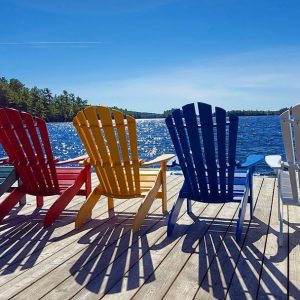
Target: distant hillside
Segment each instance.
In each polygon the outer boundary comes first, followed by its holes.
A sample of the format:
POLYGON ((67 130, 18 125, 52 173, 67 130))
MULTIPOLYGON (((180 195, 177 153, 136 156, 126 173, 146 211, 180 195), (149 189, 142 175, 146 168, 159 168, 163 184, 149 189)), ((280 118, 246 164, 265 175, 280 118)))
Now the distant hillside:
POLYGON ((35 87, 31 88, 27 88, 23 83, 16 79, 7 80, 6 78, 2 77, 0 79, 0 107, 10 107, 31 113, 34 115, 39 116, 50 122, 71 121, 78 112, 87 106, 87 101, 64 90, 61 95, 53 95, 51 91, 47 88, 42 89, 35 87))
POLYGON ((283 108, 279 110, 270 111, 272 110, 263 111, 265 110, 233 110, 229 112, 231 113, 240 116, 257 116, 274 115, 279 115, 283 112, 289 108, 283 108))
MULTIPOLYGON (((59 122, 72 121, 73 117, 81 110, 88 106, 88 101, 64 90, 62 94, 58 95, 54 94, 47 88, 40 89, 36 87, 30 88, 26 87, 23 83, 18 80, 13 78, 9 80, 4 77, 0 77, 0 107, 10 107, 29 112, 43 118, 49 122, 59 122)), ((120 110, 125 114, 130 115, 138 119, 145 118, 145 119, 154 118, 164 118, 171 114, 174 108, 167 110, 162 113, 155 113, 131 111, 113 106, 112 108, 120 110)), ((276 111, 250 110, 232 110, 230 112, 240 116, 251 116, 274 115, 278 115, 288 108, 284 108, 276 111)))
POLYGON ((125 109, 119 108, 115 106, 114 106, 110 108, 115 109, 120 111, 124 114, 126 115, 130 115, 137 119, 142 119, 159 118, 163 118, 164 116, 165 115, 156 113, 142 112, 132 111, 125 109))

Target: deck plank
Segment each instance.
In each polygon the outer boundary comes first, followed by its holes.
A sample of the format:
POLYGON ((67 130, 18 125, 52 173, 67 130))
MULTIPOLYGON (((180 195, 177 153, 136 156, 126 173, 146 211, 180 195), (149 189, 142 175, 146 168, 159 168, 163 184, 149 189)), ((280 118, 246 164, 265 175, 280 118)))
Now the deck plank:
MULTIPOLYGON (((211 264, 218 254, 218 252, 221 248, 224 238, 230 236, 231 238, 235 238, 235 227, 238 210, 238 204, 234 203, 228 203, 224 208, 218 217, 220 218, 220 221, 216 220, 200 243, 196 252, 192 254, 192 255, 174 282, 165 296, 166 299, 192 299, 195 295, 199 286, 206 276, 211 264)), ((253 199, 255 205, 260 190, 263 179, 261 178, 255 178, 255 186, 253 199)))
MULTIPOLYGON (((159 202, 157 202, 152 205, 152 213, 158 214, 156 220, 146 221, 146 223, 138 234, 134 234, 129 230, 124 230, 123 235, 112 243, 104 247, 102 252, 100 252, 89 260, 86 260, 82 265, 75 263, 71 269, 71 274, 69 274, 62 283, 55 287, 50 293, 45 296, 46 299, 63 299, 72 296, 81 290, 84 284, 86 284, 91 281, 109 268, 111 264, 118 264, 120 274, 122 271, 122 266, 120 257, 129 255, 131 248, 135 249, 138 248, 139 242, 145 238, 143 237, 147 232, 154 233, 157 228, 160 228, 165 220, 164 216, 159 214, 161 206, 159 202)), ((175 195, 182 183, 182 179, 180 177, 179 180, 174 181, 174 186, 172 187, 172 191, 168 190, 168 207, 170 208, 172 200, 175 195)), ((88 248, 87 251, 91 251, 88 248)), ((168 186, 171 187, 170 183, 168 186)))
POLYGON ((300 207, 288 206, 288 214, 284 214, 284 220, 288 220, 289 227, 288 238, 289 263, 289 282, 288 293, 289 299, 300 299, 300 246, 299 248, 300 242, 300 207))
MULTIPOLYGON (((126 231, 130 231, 130 226, 135 213, 142 200, 140 199, 135 199, 130 201, 116 200, 122 202, 122 209, 117 218, 110 218, 106 208, 105 211, 105 216, 102 215, 103 220, 99 220, 93 219, 90 225, 84 227, 81 231, 70 233, 74 241, 65 248, 64 245, 70 237, 68 236, 61 240, 61 252, 54 248, 48 260, 43 259, 42 265, 37 264, 25 273, 10 281, 3 294, 6 298, 15 295, 25 298, 34 292, 35 296, 42 296, 58 284, 66 277, 70 276, 69 270, 71 265, 76 263, 81 257, 81 255, 85 255, 85 249, 95 247, 98 251, 102 251, 102 246, 106 246, 107 243, 112 243, 116 240, 126 231), (88 241, 91 236, 92 242, 88 241), (87 229, 91 229, 87 233, 87 229), (43 283, 48 282, 48 284, 43 283)), ((161 207, 160 200, 154 202, 153 207, 157 209, 161 207)), ((93 257, 100 254, 94 250, 92 253, 93 257)), ((182 182, 181 178, 178 179, 182 182)))
POLYGON ((157 270, 155 270, 155 276, 156 280, 149 284, 150 280, 147 280, 134 296, 137 299, 160 299, 163 297, 178 274, 184 266, 194 250, 196 249, 199 243, 207 233, 209 229, 212 225, 215 219, 219 217, 225 206, 224 204, 209 204, 200 217, 200 221, 195 222, 190 227, 184 238, 182 237, 176 245, 163 261, 157 270))
MULTIPOLYGON (((118 244, 120 245, 112 244, 103 251, 96 261, 92 260, 82 268, 77 271, 59 286, 56 287, 52 292, 45 296, 45 299, 64 299, 68 296, 77 294, 87 293, 89 299, 98 298, 102 291, 108 290, 113 283, 123 276, 127 268, 127 264, 131 265, 136 261, 138 261, 140 255, 148 257, 147 252, 149 248, 165 231, 165 218, 162 218, 163 223, 159 222, 150 227, 148 226, 144 226, 138 235, 134 235, 129 231, 122 237, 123 241, 118 244), (73 277, 81 279, 81 284, 75 281, 73 277), (86 286, 85 290, 81 291, 85 285, 86 286)), ((173 199, 177 193, 176 193, 168 200, 168 210, 172 205, 173 199)), ((75 298, 80 297, 76 295, 75 298)))
POLYGON ((243 245, 234 271, 233 278, 227 291, 226 299, 237 299, 243 297, 250 299, 255 299, 257 295, 259 281, 266 244, 267 238, 268 228, 270 220, 270 215, 272 207, 273 197, 275 186, 275 182, 274 178, 265 178, 263 188, 260 194, 261 199, 257 203, 255 210, 254 217, 250 224, 248 232, 243 245))
MULTIPOLYGON (((288 227, 286 223, 284 223, 284 241, 282 247, 279 248, 277 238, 278 240, 279 223, 278 214, 278 193, 276 189, 274 193, 273 202, 271 212, 271 217, 267 237, 267 241, 265 250, 264 254, 262 270, 260 277, 259 286, 257 297, 259 299, 264 299, 272 297, 276 299, 285 299, 288 292, 288 244, 287 233, 288 227)), ((287 208, 288 207, 284 206, 284 216, 287 216, 287 208)), ((277 182, 274 187, 276 188, 277 182)))
MULTIPOLYGON (((239 258, 242 245, 243 245, 249 231, 250 223, 246 220, 249 220, 249 214, 245 221, 242 238, 239 245, 232 234, 235 230, 235 224, 231 224, 227 234, 224 238, 220 247, 205 276, 199 284, 199 288, 195 296, 196 299, 204 299, 207 297, 214 297, 218 299, 223 299, 226 297, 226 293, 229 287, 236 268, 236 264, 239 258)), ((257 215, 256 211, 259 201, 262 199, 263 195, 267 195, 274 185, 273 180, 268 180, 267 183, 265 178, 262 183, 258 178, 255 178, 254 192, 257 196, 254 208, 254 219, 257 215)))
MULTIPOLYGON (((100 200, 93 212, 93 217, 82 230, 74 232, 74 218, 85 197, 75 197, 59 220, 51 229, 44 230, 41 225, 46 211, 57 197, 48 197, 42 210, 35 212, 35 198, 29 196, 24 207, 18 208, 0 224, 0 299, 30 299, 34 298, 53 299, 83 298, 94 299, 184 299, 264 298, 284 299, 287 292, 292 300, 300 297, 300 252, 299 207, 285 207, 284 245, 278 249, 277 242, 278 225, 277 210, 278 201, 275 178, 256 176, 254 180, 256 201, 253 221, 245 223, 242 240, 238 245, 235 240, 237 204, 215 204, 193 203, 194 219, 201 218, 195 223, 186 213, 186 205, 183 206, 174 234, 170 239, 166 235, 166 219, 161 213, 161 201, 155 201, 146 223, 138 234, 133 235, 130 229, 133 217, 142 199, 115 201, 117 218, 107 213, 107 201, 100 200)), ((168 210, 172 206, 183 180, 182 176, 168 176, 168 210)), ((93 185, 97 184, 96 176, 93 174, 93 185)))
MULTIPOLYGON (((42 219, 29 218, 28 224, 38 229, 32 235, 28 234, 22 235, 23 230, 20 230, 16 244, 12 247, 7 249, 7 251, 1 254, 0 262, 1 270, 1 274, 6 276, 0 277, 0 286, 8 283, 12 279, 24 272, 30 270, 29 266, 34 263, 36 265, 52 255, 65 248, 69 244, 78 240, 79 236, 70 234, 74 228, 74 221, 75 215, 73 215, 70 220, 64 218, 63 221, 60 217, 61 226, 56 223, 47 230, 43 229, 42 223, 42 219), (67 241, 61 238, 69 232, 70 236, 67 241), (31 249, 27 249, 26 254, 23 249, 27 247, 31 249)), ((107 205, 105 201, 100 201, 93 212, 93 217, 100 217, 107 213, 107 205)), ((71 206, 71 211, 77 211, 83 203, 81 198, 79 203, 71 206)), ((116 208, 119 204, 121 210, 126 208, 129 204, 121 202, 116 203, 116 208)), ((14 239, 15 235, 11 238, 14 239)), ((68 212, 68 206, 66 210, 68 212)))

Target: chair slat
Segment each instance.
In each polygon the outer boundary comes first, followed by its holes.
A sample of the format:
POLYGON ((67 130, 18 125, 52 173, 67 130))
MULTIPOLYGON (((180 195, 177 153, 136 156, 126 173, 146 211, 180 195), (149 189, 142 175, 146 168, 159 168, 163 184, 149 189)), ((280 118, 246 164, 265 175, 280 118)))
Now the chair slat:
POLYGON ((119 188, 121 194, 128 194, 128 191, 126 181, 124 174, 123 167, 121 164, 121 160, 117 142, 110 111, 109 108, 103 107, 97 107, 97 111, 101 121, 106 139, 106 143, 109 150, 109 154, 111 158, 114 172, 117 180, 116 182, 119 188))
POLYGON ((29 191, 33 191, 39 188, 36 183, 35 178, 32 174, 32 170, 26 166, 26 162, 29 162, 24 152, 21 144, 17 134, 13 127, 9 124, 13 124, 11 120, 19 120, 20 116, 18 111, 13 109, 7 110, 9 109, 0 109, 0 127, 1 125, 0 136, 1 142, 6 153, 8 154, 11 161, 15 166, 19 175, 22 179, 23 184, 26 185, 29 191), (24 163, 18 163, 22 161, 24 163), (7 126, 8 123, 10 126, 7 126))
POLYGON ((140 184, 139 165, 138 150, 137 137, 136 124, 136 120, 132 117, 127 115, 126 120, 127 118, 128 130, 129 138, 131 154, 131 158, 133 166, 133 171, 135 186, 135 192, 136 194, 140 194, 140 184))
MULTIPOLYGON (((110 193, 118 192, 118 188, 116 182, 115 175, 111 168, 110 164, 111 164, 103 138, 96 111, 94 107, 89 107, 84 110, 85 119, 86 118, 89 124, 93 125, 90 129, 86 127, 81 127, 85 130, 87 139, 88 139, 92 155, 90 157, 94 159, 94 163, 95 163, 100 163, 99 167, 95 164, 94 165, 96 171, 97 168, 97 173, 104 173, 102 178, 104 181, 104 185, 109 189, 110 193)), ((79 113, 77 116, 79 118, 83 115, 79 113)), ((83 117, 82 122, 83 124, 83 117)))
MULTIPOLYGON (((54 167, 54 171, 50 169, 49 164, 46 164, 45 161, 51 161, 46 155, 43 150, 36 130, 37 127, 31 115, 27 113, 21 113, 21 115, 32 142, 32 146, 35 150, 36 154, 36 159, 40 162, 38 167, 36 169, 37 174, 39 178, 38 182, 40 186, 41 190, 43 190, 47 193, 51 193, 53 188, 58 191, 58 184, 56 176, 55 167, 54 167)), ((54 166, 53 162, 53 156, 52 159, 52 165, 54 166)))
POLYGON ((40 134, 41 140, 41 145, 43 148, 43 150, 47 159, 48 164, 50 171, 52 182, 54 188, 57 189, 59 188, 58 183, 56 176, 56 169, 54 161, 55 160, 53 154, 50 141, 49 135, 46 124, 45 120, 44 120, 40 118, 34 118, 36 119, 36 123, 40 134))
POLYGON ((130 165, 131 163, 129 156, 127 141, 125 125, 123 114, 119 111, 115 110, 112 110, 116 124, 116 128, 117 128, 120 146, 122 154, 123 161, 126 175, 126 182, 128 186, 128 191, 126 191, 126 194, 131 194, 131 195, 135 193, 133 188, 134 186, 133 182, 133 178, 130 165))
MULTIPOLYGON (((292 113, 294 120, 293 124, 294 130, 294 137, 300 137, 300 104, 296 104, 292 109, 292 113)), ((295 155, 294 153, 295 158, 295 162, 299 164, 300 162, 300 138, 294 138, 295 142, 295 155)), ((300 177, 298 172, 298 186, 300 186, 300 177)))
POLYGON ((183 153, 186 167, 186 172, 188 180, 189 188, 190 188, 192 193, 196 198, 200 198, 200 194, 196 176, 195 169, 195 168, 190 150, 190 146, 189 144, 188 137, 185 130, 182 117, 183 117, 181 110, 176 110, 173 112, 173 116, 176 127, 178 137, 180 142, 182 153, 183 153))
POLYGON ((201 149, 201 143, 198 128, 197 117, 194 104, 190 104, 183 106, 182 110, 186 125, 189 142, 195 167, 195 169, 200 190, 203 201, 208 201, 208 195, 207 184, 205 179, 206 177, 205 170, 205 166, 201 149))
POLYGON ((188 187, 193 198, 199 201, 210 202, 225 202, 232 201, 233 197, 236 162, 235 158, 236 150, 238 123, 238 117, 230 114, 228 120, 226 110, 216 107, 214 120, 212 109, 210 105, 202 103, 198 103, 199 113, 199 123, 194 103, 183 106, 182 111, 178 109, 172 112, 172 115, 166 118, 166 123, 181 167, 185 178, 185 191, 188 187))
POLYGON ((213 122, 212 109, 210 105, 202 103, 198 103, 199 114, 200 118, 201 129, 203 138, 204 153, 206 164, 209 182, 211 201, 218 201, 219 195, 218 189, 217 170, 214 139, 213 122))
POLYGON ((215 111, 216 113, 217 136, 218 157, 219 173, 220 197, 225 200, 227 197, 227 173, 226 175, 227 169, 226 140, 226 112, 223 108, 216 107, 215 111))
MULTIPOLYGON (((175 111, 171 115, 167 117, 165 121, 176 153, 179 163, 185 179, 186 179, 186 181, 185 185, 190 185, 190 181, 186 163, 181 144, 181 142, 177 133, 177 129, 175 125, 173 116, 175 111)), ((192 187, 189 187, 189 190, 192 191, 192 187)))
MULTIPOLYGON (((295 162, 294 144, 293 139, 291 117, 290 110, 288 110, 283 113, 280 116, 281 129, 284 142, 284 146, 286 155, 286 158, 288 162, 294 164, 295 162)), ((298 199, 298 194, 297 177, 296 170, 292 168, 289 168, 290 181, 293 197, 294 199, 298 199)))
POLYGON ((227 181, 228 189, 227 187, 228 193, 228 197, 230 200, 233 196, 233 190, 234 176, 236 165, 236 148, 237 142, 238 122, 238 117, 234 115, 230 114, 229 115, 229 123, 230 121, 229 128, 229 132, 228 139, 229 137, 228 144, 228 176, 227 181))
POLYGON ((101 184, 101 188, 105 194, 124 197, 135 197, 141 194, 140 185, 140 176, 139 171, 140 163, 138 157, 136 123, 134 118, 127 116, 126 120, 121 112, 100 106, 91 106, 78 113, 73 122, 87 150, 88 154, 100 180, 101 184), (129 132, 127 137, 126 128, 129 132))

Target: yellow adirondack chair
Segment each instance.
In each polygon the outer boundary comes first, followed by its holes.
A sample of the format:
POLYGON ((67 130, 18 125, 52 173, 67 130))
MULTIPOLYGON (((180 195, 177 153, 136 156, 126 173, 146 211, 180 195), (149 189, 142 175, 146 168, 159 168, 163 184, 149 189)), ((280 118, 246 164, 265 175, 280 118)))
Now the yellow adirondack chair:
POLYGON ((114 198, 124 199, 144 197, 144 201, 139 208, 134 220, 133 227, 134 233, 139 229, 151 206, 155 198, 162 198, 162 210, 164 214, 167 210, 166 179, 166 163, 175 155, 169 154, 162 155, 151 161, 145 162, 138 159, 138 148, 137 141, 136 122, 134 118, 128 115, 125 120, 122 112, 101 106, 90 106, 77 114, 77 116, 73 119, 73 123, 76 128, 89 156, 89 161, 87 162, 93 166, 100 182, 90 195, 79 211, 76 219, 75 226, 76 229, 80 228, 90 216, 93 208, 99 199, 101 195, 108 196, 108 209, 114 208, 114 198), (140 166, 148 166, 160 163, 160 169, 149 168, 141 169, 140 166))

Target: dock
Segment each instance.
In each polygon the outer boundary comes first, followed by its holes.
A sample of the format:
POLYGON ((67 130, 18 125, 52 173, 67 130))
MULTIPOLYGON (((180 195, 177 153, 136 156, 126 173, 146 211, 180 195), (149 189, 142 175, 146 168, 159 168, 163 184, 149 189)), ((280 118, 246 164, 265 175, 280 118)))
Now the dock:
MULTIPOLYGON (((115 209, 108 212, 106 197, 101 198, 93 211, 92 217, 80 231, 74 229, 75 216, 85 199, 82 195, 75 197, 52 227, 44 229, 42 223, 45 213, 58 196, 46 197, 42 209, 36 209, 35 197, 27 196, 26 206, 16 207, 9 216, 0 225, 0 299, 114 299, 118 300, 133 299, 240 299, 300 299, 300 207, 284 207, 284 242, 282 247, 278 247, 277 241, 278 223, 278 195, 275 177, 254 176, 254 216, 250 223, 248 207, 241 241, 237 243, 235 239, 236 218, 238 211, 238 203, 210 204, 192 202, 193 216, 188 215, 184 205, 172 237, 167 237, 166 232, 167 215, 162 214, 160 199, 155 201, 147 218, 139 233, 133 234, 131 230, 133 219, 142 199, 115 200, 115 209)), ((169 174, 167 179, 168 185, 168 210, 171 209, 183 182, 183 176, 169 174)), ((97 184, 97 177, 93 174, 93 185, 97 184)))

